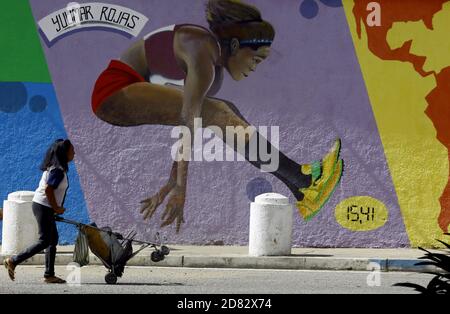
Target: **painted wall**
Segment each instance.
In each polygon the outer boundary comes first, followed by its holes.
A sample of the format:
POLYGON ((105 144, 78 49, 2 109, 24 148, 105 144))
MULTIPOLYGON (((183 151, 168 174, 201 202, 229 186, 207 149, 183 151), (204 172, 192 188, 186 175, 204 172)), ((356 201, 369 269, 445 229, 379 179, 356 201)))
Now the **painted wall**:
MULTIPOLYGON (((295 0, 250 0, 277 31, 270 55, 247 79, 237 82, 225 74, 223 86, 217 97, 233 102, 248 121, 257 126, 280 126, 280 150, 298 163, 307 163, 322 158, 337 137, 342 139, 341 157, 346 163, 340 184, 322 210, 308 222, 295 214, 293 240, 295 246, 334 247, 391 247, 432 246, 448 227, 450 220, 450 204, 447 185, 449 177, 447 129, 450 123, 446 109, 450 88, 448 76, 450 40, 446 33, 450 25, 450 1, 380 0, 381 26, 367 26, 369 1, 295 0)), ((150 220, 144 221, 140 212, 140 201, 154 194, 166 181, 171 169, 172 127, 157 125, 126 127, 113 126, 97 118, 91 110, 91 93, 99 73, 137 39, 104 29, 87 29, 64 36, 52 43, 47 42, 42 31, 37 31, 37 22, 52 12, 66 7, 67 0, 22 0, 9 3, 0 17, 2 41, 0 81, 0 146, 3 153, 0 157, 0 194, 4 200, 11 191, 36 188, 40 176, 38 165, 46 148, 55 138, 69 136, 76 148, 76 159, 69 172, 71 186, 66 204, 70 217, 112 227, 121 232, 136 230, 140 238, 150 238, 159 230, 171 243, 244 245, 248 243, 249 203, 261 192, 275 191, 294 198, 282 182, 245 162, 190 162, 183 226, 177 234, 174 225, 160 228, 163 205, 150 220)), ((171 24, 192 23, 208 27, 204 15, 204 1, 156 0, 107 0, 108 4, 118 4, 141 13, 149 19, 138 38, 160 27, 171 24)), ((75 230, 61 226, 61 241, 73 242, 75 230)))
MULTIPOLYGON (((6 200, 9 193, 21 190, 35 190, 43 173, 38 168, 49 145, 56 139, 67 137, 66 129, 41 46, 31 9, 27 1, 9 1, 3 4, 5 8, 0 14, 2 26, 0 32, 1 43, 0 62, 0 144, 1 150, 0 159, 1 171, 0 196, 2 200, 6 200)), ((66 216, 85 222, 89 221, 84 194, 75 165, 71 164, 68 175, 70 182, 71 193, 67 195, 66 206, 72 210, 66 216)), ((61 244, 73 243, 77 233, 76 229, 66 225, 58 224, 61 244)))

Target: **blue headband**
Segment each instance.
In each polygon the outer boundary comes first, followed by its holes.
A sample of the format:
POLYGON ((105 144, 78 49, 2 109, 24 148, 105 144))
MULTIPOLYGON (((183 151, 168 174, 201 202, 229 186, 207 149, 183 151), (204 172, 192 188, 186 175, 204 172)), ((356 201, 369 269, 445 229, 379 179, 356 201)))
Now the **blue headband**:
POLYGON ((262 45, 266 44, 271 45, 272 41, 273 40, 265 39, 249 39, 247 40, 240 40, 239 42, 240 44, 255 45, 262 45))

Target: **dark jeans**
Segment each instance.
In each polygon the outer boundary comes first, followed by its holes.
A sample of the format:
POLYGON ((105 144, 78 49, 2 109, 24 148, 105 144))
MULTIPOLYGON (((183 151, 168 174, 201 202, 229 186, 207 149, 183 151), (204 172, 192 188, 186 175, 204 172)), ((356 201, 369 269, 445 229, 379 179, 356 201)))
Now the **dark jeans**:
POLYGON ((19 265, 27 259, 35 255, 45 249, 45 272, 44 277, 51 277, 55 275, 54 268, 56 252, 56 248, 59 238, 55 220, 55 215, 52 208, 33 202, 32 207, 33 212, 37 220, 39 229, 39 240, 34 244, 16 256, 12 257, 12 261, 15 265, 19 265))

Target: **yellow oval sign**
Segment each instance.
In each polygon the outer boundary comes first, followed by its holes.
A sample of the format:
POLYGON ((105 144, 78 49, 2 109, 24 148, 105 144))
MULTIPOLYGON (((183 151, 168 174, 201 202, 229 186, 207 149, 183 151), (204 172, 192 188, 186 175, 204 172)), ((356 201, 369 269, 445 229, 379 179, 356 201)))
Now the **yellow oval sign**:
POLYGON ((354 196, 346 199, 340 202, 335 209, 335 216, 338 223, 345 228, 354 231, 367 231, 374 230, 383 226, 389 218, 388 210, 382 202, 374 198, 367 196, 354 196))

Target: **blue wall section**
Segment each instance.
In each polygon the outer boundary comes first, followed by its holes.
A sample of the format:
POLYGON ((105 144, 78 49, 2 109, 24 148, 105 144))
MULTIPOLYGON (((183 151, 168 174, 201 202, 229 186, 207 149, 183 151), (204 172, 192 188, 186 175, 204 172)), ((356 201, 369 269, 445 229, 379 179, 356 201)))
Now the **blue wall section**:
MULTIPOLYGON (((39 170, 39 166, 48 147, 55 139, 67 137, 60 111, 52 84, 46 83, 34 83, 0 82, 0 166, 0 199, 4 201, 9 193, 20 190, 35 190, 43 173, 39 170)), ((89 221, 83 193, 75 165, 71 163, 68 174, 70 187, 67 194, 64 206, 68 209, 65 216, 71 219, 85 222, 89 221)), ((70 225, 58 224, 61 244, 73 243, 77 233, 77 229, 70 225)))

